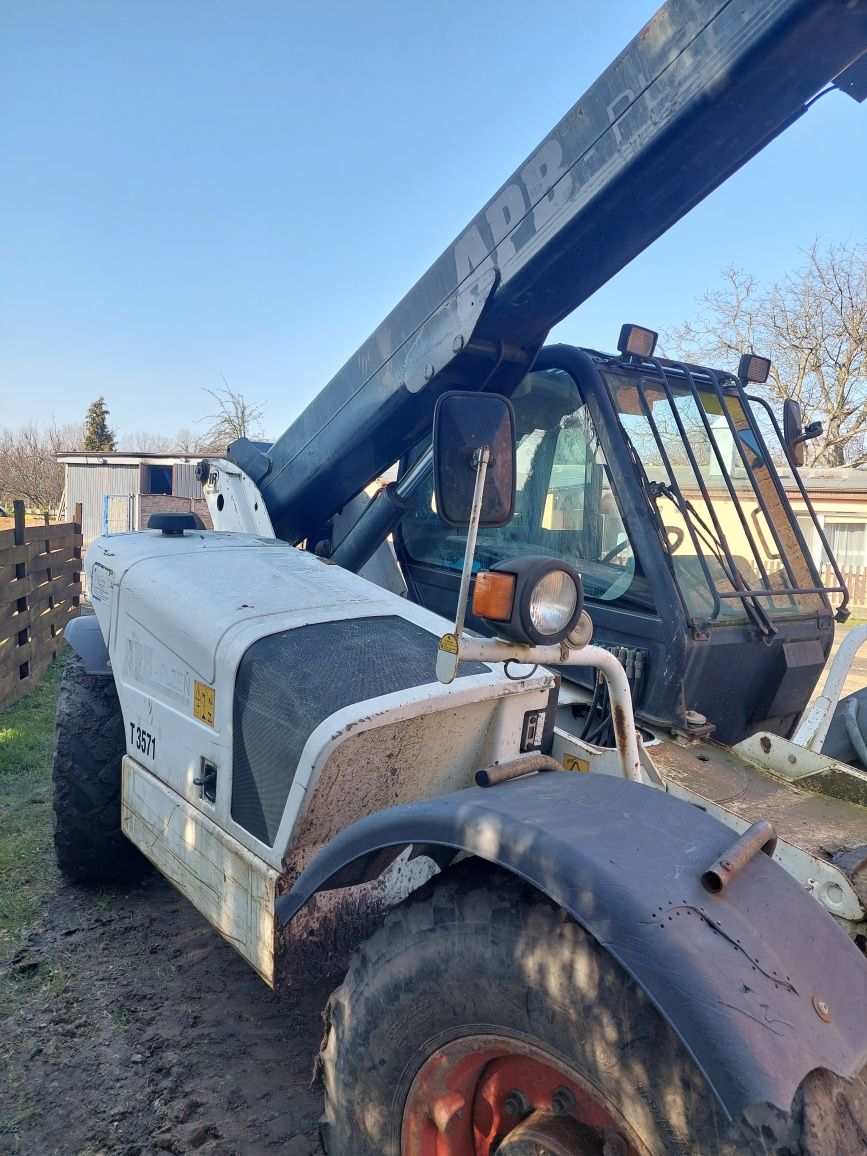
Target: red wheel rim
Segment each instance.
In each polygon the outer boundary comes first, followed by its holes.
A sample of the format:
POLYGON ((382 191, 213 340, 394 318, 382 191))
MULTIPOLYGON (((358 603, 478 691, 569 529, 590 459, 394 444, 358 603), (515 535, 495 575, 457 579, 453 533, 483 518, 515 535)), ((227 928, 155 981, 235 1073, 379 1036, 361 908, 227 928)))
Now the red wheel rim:
POLYGON ((646 1151, 620 1116, 617 1108, 601 1090, 591 1085, 565 1062, 527 1042, 489 1035, 458 1038, 438 1049, 422 1066, 409 1089, 402 1120, 401 1149, 403 1156, 490 1156, 528 1151, 549 1152, 556 1156, 626 1156, 645 1156, 646 1151), (530 1127, 533 1135, 550 1136, 550 1140, 527 1147, 519 1142, 530 1127))

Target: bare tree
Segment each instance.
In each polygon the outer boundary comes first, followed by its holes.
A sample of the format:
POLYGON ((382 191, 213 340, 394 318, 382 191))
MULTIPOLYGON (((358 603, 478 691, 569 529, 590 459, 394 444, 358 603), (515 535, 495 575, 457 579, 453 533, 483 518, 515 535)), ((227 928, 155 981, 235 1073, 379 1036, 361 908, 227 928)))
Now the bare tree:
POLYGON ((140 453, 173 454, 194 454, 201 452, 202 436, 194 433, 188 429, 179 429, 175 435, 167 435, 145 430, 119 435, 120 449, 127 452, 140 453))
POLYGON ((764 287, 755 276, 731 266, 722 272, 722 285, 700 297, 701 312, 696 323, 687 322, 665 334, 667 349, 688 360, 734 367, 740 354, 748 350, 772 358, 773 366, 768 390, 778 398, 793 397, 801 403, 806 421, 821 420, 826 428, 823 437, 807 444, 810 464, 861 466, 867 464, 867 446, 864 432, 867 427, 867 245, 843 243, 823 246, 817 239, 805 253, 802 264, 779 280, 764 287))
POLYGON ((232 389, 223 376, 223 386, 215 390, 204 388, 204 392, 218 405, 216 411, 203 417, 201 422, 208 422, 209 426, 202 440, 201 452, 224 454, 228 444, 244 436, 254 440, 262 436, 263 405, 249 402, 240 392, 232 389))
POLYGON ((173 438, 167 435, 155 433, 148 431, 134 431, 136 432, 118 434, 118 447, 121 452, 142 453, 171 453, 175 448, 175 442, 173 438))
POLYGON ((40 510, 57 511, 62 497, 64 481, 64 468, 56 460, 58 454, 82 449, 84 442, 84 429, 82 424, 57 425, 53 420, 44 428, 30 421, 17 428, 0 427, 0 490, 4 499, 22 498, 29 507, 40 510))
POLYGON ((175 448, 178 453, 189 454, 198 454, 204 452, 202 436, 188 428, 183 428, 178 430, 175 436, 175 448))

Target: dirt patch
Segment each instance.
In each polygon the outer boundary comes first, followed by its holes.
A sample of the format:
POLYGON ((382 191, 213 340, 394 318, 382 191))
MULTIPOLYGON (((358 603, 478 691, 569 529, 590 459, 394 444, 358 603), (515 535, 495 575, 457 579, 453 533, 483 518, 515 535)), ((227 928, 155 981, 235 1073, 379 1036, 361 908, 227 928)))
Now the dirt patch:
POLYGON ((317 1134, 322 1094, 310 1086, 313 1062, 322 1032, 321 1012, 333 983, 325 983, 283 996, 274 995, 187 902, 156 874, 123 891, 82 891, 62 885, 45 899, 38 922, 0 965, 0 1152, 66 1156, 154 1156, 163 1152, 226 1156, 279 1152, 284 1156, 312 1156, 320 1151, 317 1134))

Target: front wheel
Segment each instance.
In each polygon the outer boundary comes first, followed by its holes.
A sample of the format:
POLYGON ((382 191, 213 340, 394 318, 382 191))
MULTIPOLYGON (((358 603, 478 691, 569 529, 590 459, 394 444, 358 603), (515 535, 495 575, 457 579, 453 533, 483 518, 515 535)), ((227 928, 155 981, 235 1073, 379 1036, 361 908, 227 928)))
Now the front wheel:
POLYGON ((107 882, 142 875, 149 867, 148 861, 126 838, 121 829, 121 768, 126 749, 124 723, 113 677, 87 674, 82 658, 71 653, 65 667, 58 699, 53 766, 54 845, 59 868, 70 881, 81 883, 107 882))
POLYGON ((723 1147, 725 1116, 677 1038, 644 994, 609 955, 564 912, 517 879, 471 861, 437 879, 388 916, 384 926, 362 948, 327 1010, 328 1027, 320 1060, 325 1091, 323 1142, 329 1156, 525 1156, 682 1156, 747 1150, 723 1147))

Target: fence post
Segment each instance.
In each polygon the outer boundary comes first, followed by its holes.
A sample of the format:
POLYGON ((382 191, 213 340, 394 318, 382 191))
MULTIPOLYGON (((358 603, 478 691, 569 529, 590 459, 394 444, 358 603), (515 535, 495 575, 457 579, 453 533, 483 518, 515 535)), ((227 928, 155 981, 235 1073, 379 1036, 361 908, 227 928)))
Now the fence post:
MULTIPOLYGON (((74 512, 73 521, 75 534, 83 534, 83 507, 81 502, 76 502, 74 508, 74 512)), ((81 556, 81 547, 77 545, 74 549, 74 558, 79 561, 78 571, 73 573, 73 582, 77 583, 81 581, 81 568, 80 564, 81 556)), ((74 595, 72 601, 73 606, 77 608, 80 607, 80 595, 74 595)))
MULTIPOLYGON (((13 539, 15 547, 24 547, 26 536, 25 530, 26 522, 24 501, 16 498, 13 502, 13 514, 14 520, 13 539)), ((29 639, 29 627, 25 626, 22 630, 18 631, 16 637, 16 647, 25 647, 29 639)), ((26 558, 15 565, 16 580, 23 580, 26 576, 27 571, 26 558)), ((16 613, 26 614, 28 606, 28 601, 26 593, 17 599, 16 606, 16 613)), ((30 663, 29 659, 19 665, 19 678, 23 680, 28 677, 30 669, 30 663)))

